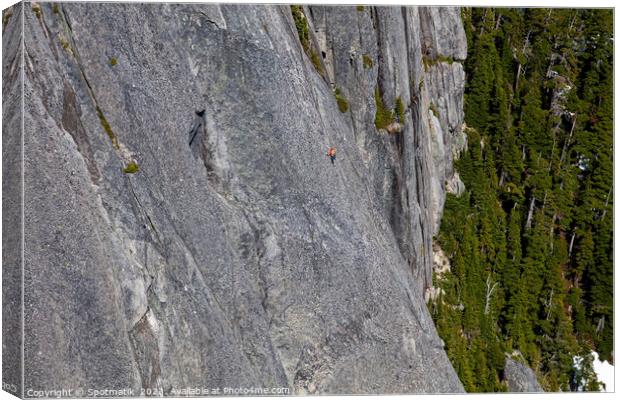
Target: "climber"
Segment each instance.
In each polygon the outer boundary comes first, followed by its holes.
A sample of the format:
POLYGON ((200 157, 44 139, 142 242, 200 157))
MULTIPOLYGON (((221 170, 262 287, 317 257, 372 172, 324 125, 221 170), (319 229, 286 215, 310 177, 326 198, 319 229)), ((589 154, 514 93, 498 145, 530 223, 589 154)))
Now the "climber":
POLYGON ((331 161, 333 165, 336 158, 336 148, 334 147, 329 147, 328 151, 327 152, 327 156, 329 156, 331 160, 331 161))

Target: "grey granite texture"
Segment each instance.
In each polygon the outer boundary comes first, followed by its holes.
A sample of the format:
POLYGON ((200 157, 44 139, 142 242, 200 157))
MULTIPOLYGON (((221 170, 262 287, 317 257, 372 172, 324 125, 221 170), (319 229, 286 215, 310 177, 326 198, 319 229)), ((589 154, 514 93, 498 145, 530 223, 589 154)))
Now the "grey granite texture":
MULTIPOLYGON (((431 284, 432 238, 439 226, 447 184, 461 188, 451 165, 455 143, 462 143, 464 72, 459 60, 466 58, 466 43, 458 8, 344 7, 304 6, 313 46, 320 56, 321 74, 302 49, 289 6, 260 6, 184 4, 24 3, 24 209, 20 211, 18 193, 4 191, 4 226, 24 212, 25 389, 68 388, 152 388, 167 394, 185 387, 287 387, 295 394, 460 392, 464 390, 447 357, 423 299, 431 284), (393 109, 399 96, 406 109, 401 133, 390 134, 375 127, 375 89, 386 106, 393 109), (350 109, 341 114, 332 91, 338 87, 350 109), (334 166, 325 154, 329 145, 338 148, 334 166)), ((4 41, 3 78, 14 83, 13 68, 21 12, 9 21, 4 41)), ((5 135, 3 162, 14 163, 20 135, 5 135)), ((4 186, 14 189, 18 170, 5 167, 4 186)), ((4 114, 4 124, 15 132, 17 115, 4 114)), ((3 246, 17 246, 15 237, 3 231, 3 246)))
POLYGON ((533 370, 519 361, 507 357, 504 369, 504 377, 508 385, 509 392, 544 392, 537 380, 533 370))

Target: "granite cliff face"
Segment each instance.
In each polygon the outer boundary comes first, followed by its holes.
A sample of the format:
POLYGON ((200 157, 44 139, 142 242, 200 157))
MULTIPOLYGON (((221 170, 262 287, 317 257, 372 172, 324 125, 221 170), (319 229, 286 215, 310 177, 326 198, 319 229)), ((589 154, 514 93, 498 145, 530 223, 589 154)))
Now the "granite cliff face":
MULTIPOLYGON (((302 7, 309 34, 305 52, 289 6, 252 6, 181 4, 25 4, 14 6, 4 29, 3 76, 5 80, 4 146, 5 174, 4 224, 20 224, 19 160, 23 155, 25 389, 74 388, 135 388, 156 388, 166 394, 185 387, 289 387, 292 393, 372 393, 459 392, 463 390, 438 338, 423 297, 431 285, 432 237, 438 230, 446 188, 462 188, 452 169, 452 159, 465 145, 461 128, 466 42, 458 8, 302 7), (405 105, 399 134, 375 128, 376 93, 386 110, 405 105), (24 117, 23 146, 15 96, 21 95, 21 15, 24 19, 24 117), (342 114, 333 93, 337 87, 349 110, 342 114), (339 150, 334 166, 325 154, 329 145, 339 150)), ((6 252, 4 262, 19 267, 19 252, 6 252)), ((7 330, 20 326, 16 314, 4 324, 7 330)), ((4 232, 5 249, 18 239, 4 232)), ((20 377, 6 368, 4 377, 20 377)))
POLYGON ((504 378, 508 385, 508 392, 543 392, 543 390, 536 378, 534 371, 526 365, 507 356, 504 369, 504 378))

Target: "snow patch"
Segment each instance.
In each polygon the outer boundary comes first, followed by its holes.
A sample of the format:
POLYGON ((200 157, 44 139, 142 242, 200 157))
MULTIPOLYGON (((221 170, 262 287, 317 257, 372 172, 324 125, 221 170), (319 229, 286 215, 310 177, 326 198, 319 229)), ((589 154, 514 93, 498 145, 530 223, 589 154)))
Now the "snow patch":
POLYGON ((600 361, 598 353, 592 350, 589 357, 592 360, 591 365, 592 371, 584 365, 584 359, 580 356, 573 356, 573 366, 578 374, 576 378, 580 380, 579 382, 575 382, 577 386, 577 391, 582 391, 586 390, 588 375, 593 379, 592 372, 593 371, 597 381, 602 384, 601 389, 602 392, 614 392, 614 366, 605 361, 600 361))
POLYGON ((608 392, 614 392, 614 366, 608 363, 608 361, 600 361, 599 358, 598 353, 592 351, 593 357, 594 355, 593 367, 599 381, 603 383, 606 387, 601 391, 608 392))

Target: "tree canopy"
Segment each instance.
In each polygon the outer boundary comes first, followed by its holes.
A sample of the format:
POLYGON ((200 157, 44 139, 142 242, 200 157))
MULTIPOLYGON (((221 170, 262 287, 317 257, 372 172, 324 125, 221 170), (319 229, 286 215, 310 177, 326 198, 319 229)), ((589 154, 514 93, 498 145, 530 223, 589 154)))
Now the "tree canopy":
POLYGON ((469 50, 466 66, 465 118, 469 146, 455 165, 468 191, 458 197, 448 194, 438 242, 451 261, 451 270, 434 281, 442 289, 439 297, 431 301, 430 308, 450 358, 467 391, 506 391, 503 375, 505 356, 519 357, 535 371, 544 389, 553 391, 583 388, 576 380, 586 379, 585 390, 598 390, 598 382, 591 376, 573 368, 573 356, 584 356, 595 350, 612 364, 613 338, 613 11, 608 9, 520 9, 464 8, 463 15, 469 50))

